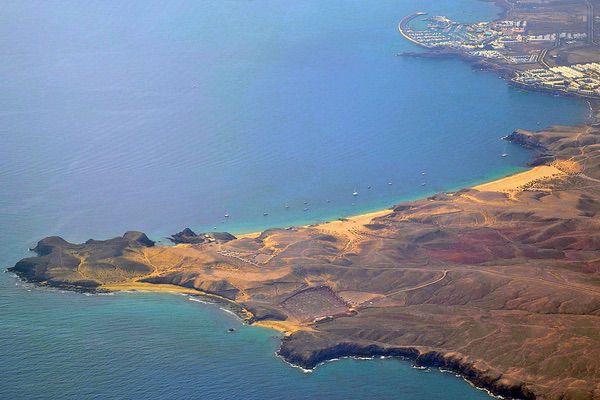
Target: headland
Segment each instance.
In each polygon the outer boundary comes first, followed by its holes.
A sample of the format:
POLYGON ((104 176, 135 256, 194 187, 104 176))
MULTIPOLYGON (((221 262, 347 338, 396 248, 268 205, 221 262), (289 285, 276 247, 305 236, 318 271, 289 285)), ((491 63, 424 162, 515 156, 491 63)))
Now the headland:
POLYGON ((188 230, 172 238, 195 237, 194 243, 179 243, 174 246, 157 246, 142 233, 130 232, 114 239, 73 244, 56 237, 42 239, 34 249, 38 256, 21 260, 11 270, 27 281, 70 289, 94 291, 127 290, 164 290, 206 295, 237 306, 238 312, 246 321, 286 332, 279 354, 290 362, 309 369, 329 359, 347 356, 399 356, 411 359, 418 365, 448 368, 498 395, 524 399, 597 398, 599 391, 600 317, 600 129, 589 126, 553 127, 540 132, 516 131, 506 139, 535 149, 534 169, 481 186, 399 204, 389 211, 304 227, 266 230, 257 236, 204 235, 188 230))
MULTIPOLYGON (((33 250, 38 256, 23 259, 10 269, 22 278, 37 284, 86 291, 148 290, 173 291, 202 296, 228 304, 248 322, 285 332, 279 354, 289 362, 310 370, 326 360, 349 356, 394 356, 408 358, 419 366, 431 366, 454 370, 476 385, 506 397, 526 399, 600 399, 600 157, 600 129, 590 124, 572 127, 556 126, 537 132, 517 130, 506 138, 533 150, 532 169, 482 185, 396 205, 392 209, 311 226, 276 229, 238 237, 225 233, 197 234, 188 228, 171 236, 174 246, 157 246, 142 232, 128 232, 121 237, 73 244, 58 237, 43 238, 33 250)), ((596 54, 585 45, 539 51, 535 62, 549 63, 547 54, 596 54)), ((502 64, 493 58, 480 61, 498 70, 515 72, 528 63, 502 64)), ((534 9, 508 6, 504 18, 529 9, 529 21, 534 20, 542 5, 534 9)), ((465 51, 442 47, 442 54, 461 54, 465 51)), ((444 27, 456 27, 452 22, 440 20, 444 27)), ((412 18, 408 18, 399 29, 406 29, 412 18)))

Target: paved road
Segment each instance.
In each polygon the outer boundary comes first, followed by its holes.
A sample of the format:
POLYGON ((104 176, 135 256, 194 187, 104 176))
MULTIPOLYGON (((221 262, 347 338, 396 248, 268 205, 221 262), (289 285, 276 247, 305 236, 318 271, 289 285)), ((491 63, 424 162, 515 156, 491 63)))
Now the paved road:
POLYGON ((549 68, 550 68, 550 66, 546 61, 545 59, 549 50, 550 49, 545 48, 540 52, 539 61, 544 67, 549 68))
POLYGON ((588 9, 588 22, 587 20, 588 28, 587 26, 588 42, 590 43, 595 44, 594 25, 594 7, 591 1, 590 0, 586 0, 586 4, 588 9))

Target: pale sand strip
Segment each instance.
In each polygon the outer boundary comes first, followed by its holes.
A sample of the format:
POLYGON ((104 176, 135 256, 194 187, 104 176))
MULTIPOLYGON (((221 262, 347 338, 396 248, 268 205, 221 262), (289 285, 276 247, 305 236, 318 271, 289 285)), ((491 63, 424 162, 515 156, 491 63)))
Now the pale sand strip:
POLYGON ((213 296, 197 290, 180 286, 168 284, 156 284, 145 282, 130 281, 126 283, 109 284, 103 285, 99 288, 110 291, 136 291, 159 292, 169 292, 196 295, 203 294, 201 295, 213 296))
POLYGON ((251 238, 257 238, 263 232, 257 231, 259 232, 252 232, 240 234, 235 234, 236 238, 238 239, 251 238))
MULTIPOLYGON (((564 172, 552 165, 537 166, 525 171, 489 182, 475 186, 472 188, 481 191, 493 191, 510 193, 522 190, 522 187, 535 181, 543 179, 566 175, 564 172)), ((361 229, 363 225, 370 223, 375 218, 390 214, 392 210, 387 209, 358 215, 338 220, 313 225, 320 229, 335 233, 345 233, 352 229, 361 229)), ((262 232, 252 232, 243 234, 237 235, 238 238, 257 238, 262 232)))
MULTIPOLYGON (((389 209, 385 209, 354 216, 343 218, 337 220, 310 225, 303 226, 304 228, 315 227, 332 231, 346 231, 351 228, 359 228, 366 224, 370 223, 372 219, 390 214, 393 211, 389 209)), ((250 232, 252 233, 247 233, 236 235, 237 239, 250 238, 256 238, 263 232, 250 232)))
POLYGON ((556 177, 564 175, 566 174, 554 166, 543 165, 541 166, 537 166, 529 170, 490 182, 475 186, 472 188, 481 191, 492 191, 509 193, 521 190, 526 185, 538 180, 556 177))
MULTIPOLYGON (((522 187, 535 181, 543 179, 565 175, 565 173, 554 166, 543 165, 537 166, 525 171, 489 182, 475 186, 472 188, 481 191, 493 191, 510 193, 522 190, 522 187)), ((341 219, 314 225, 319 229, 333 233, 346 233, 351 230, 361 230, 364 225, 369 223, 375 218, 390 214, 392 210, 386 209, 341 219)), ((257 238, 262 232, 254 232, 238 235, 237 238, 257 238)))
POLYGON ((335 233, 345 233, 351 229, 362 229, 365 224, 369 224, 373 219, 387 215, 393 212, 391 209, 387 209, 358 215, 317 225, 319 229, 335 233))
MULTIPOLYGON (((192 295, 201 295, 209 298, 213 298, 218 301, 224 301, 236 304, 236 303, 220 296, 211 294, 197 290, 169 284, 155 284, 143 282, 137 282, 133 281, 128 283, 108 285, 102 285, 101 288, 102 289, 114 292, 125 291, 156 292, 178 293, 192 295)), ((255 321, 253 325, 259 326, 279 331, 285 335, 289 335, 300 330, 312 330, 312 328, 307 326, 303 326, 294 321, 255 321)), ((243 313, 246 313, 245 317, 239 316, 248 321, 253 315, 247 310, 243 308, 243 313)))
MULTIPOLYGON (((565 172, 553 165, 537 166, 525 171, 489 182, 475 186, 472 188, 481 191, 492 191, 508 193, 513 193, 523 190, 523 187, 535 181, 567 175, 565 172)), ((361 230, 365 224, 369 223, 375 218, 387 215, 393 212, 389 209, 377 211, 314 225, 319 229, 333 233, 346 234, 352 230, 361 230)), ((261 232, 253 232, 236 236, 239 238, 255 238, 259 236, 261 232)))
POLYGON ((301 325, 300 323, 293 321, 286 321, 264 320, 259 321, 255 321, 252 325, 272 329, 281 332, 285 335, 288 336, 295 332, 300 331, 311 331, 315 330, 311 327, 306 325, 301 325))

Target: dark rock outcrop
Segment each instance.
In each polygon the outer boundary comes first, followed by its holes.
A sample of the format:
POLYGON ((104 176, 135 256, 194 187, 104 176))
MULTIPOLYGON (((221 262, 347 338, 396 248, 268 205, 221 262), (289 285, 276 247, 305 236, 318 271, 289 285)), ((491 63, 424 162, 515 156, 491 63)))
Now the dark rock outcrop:
POLYGON ((313 369, 326 361, 347 357, 397 357, 413 361, 416 366, 423 367, 431 367, 449 370, 459 374, 476 386, 486 389, 496 395, 514 399, 535 400, 535 395, 522 383, 503 378, 500 374, 487 370, 481 370, 457 354, 447 355, 437 351, 431 351, 423 352, 413 347, 385 347, 374 344, 363 345, 350 342, 341 342, 329 347, 319 348, 295 349, 293 337, 283 338, 278 354, 291 364, 299 366, 305 369, 313 369))
POLYGON ((537 136, 531 132, 521 129, 517 129, 512 133, 504 138, 508 141, 512 143, 518 144, 526 148, 536 150, 543 150, 544 148, 538 136, 537 136))
POLYGON ((145 233, 136 231, 128 231, 123 235, 123 239, 127 241, 130 245, 133 244, 137 244, 141 246, 147 247, 151 247, 155 245, 155 242, 149 239, 145 233))
POLYGON ((198 234, 189 228, 185 228, 183 231, 173 234, 169 239, 172 243, 181 244, 185 243, 188 244, 197 244, 209 242, 213 242, 224 243, 236 239, 236 237, 227 232, 214 232, 204 233, 198 234))

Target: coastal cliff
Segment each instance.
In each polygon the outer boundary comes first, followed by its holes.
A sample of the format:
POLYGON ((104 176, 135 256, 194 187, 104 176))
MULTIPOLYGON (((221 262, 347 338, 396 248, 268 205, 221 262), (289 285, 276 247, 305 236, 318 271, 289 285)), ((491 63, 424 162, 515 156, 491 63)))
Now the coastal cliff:
POLYGON ((80 290, 169 290, 216 296, 239 306, 239 313, 250 322, 285 331, 279 354, 291 363, 310 369, 325 361, 345 356, 396 356, 410 359, 418 366, 438 367, 456 372, 474 384, 501 396, 525 399, 600 399, 600 237, 600 129, 589 126, 557 127, 538 132, 517 130, 506 138, 535 150, 535 168, 480 186, 397 205, 393 209, 303 228, 275 229, 234 239, 224 234, 210 240, 187 230, 172 236, 183 240, 175 246, 157 246, 141 233, 131 232, 114 239, 73 244, 56 237, 43 239, 34 250, 38 256, 22 260, 11 269, 24 279, 42 284, 80 290), (202 238, 199 243, 189 243, 189 238, 202 238))
POLYGON ((516 130, 505 138, 506 140, 516 144, 518 144, 528 149, 541 151, 545 149, 540 140, 538 136, 531 132, 524 130, 520 129, 516 130))
POLYGON ((367 344, 363 345, 351 342, 342 342, 326 348, 314 349, 309 349, 305 351, 299 351, 296 346, 288 346, 289 342, 294 339, 284 338, 278 354, 290 363, 306 369, 312 369, 327 361, 347 357, 367 358, 386 357, 395 357, 410 360, 417 367, 437 368, 453 372, 468 380, 473 385, 480 388, 484 388, 492 393, 506 398, 528 400, 534 400, 535 396, 522 382, 504 378, 501 373, 487 369, 481 369, 462 355, 454 353, 443 353, 436 351, 423 351, 413 347, 384 347, 374 344, 367 344))

